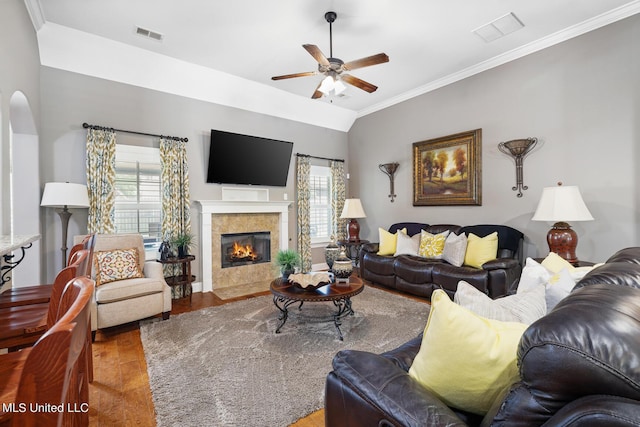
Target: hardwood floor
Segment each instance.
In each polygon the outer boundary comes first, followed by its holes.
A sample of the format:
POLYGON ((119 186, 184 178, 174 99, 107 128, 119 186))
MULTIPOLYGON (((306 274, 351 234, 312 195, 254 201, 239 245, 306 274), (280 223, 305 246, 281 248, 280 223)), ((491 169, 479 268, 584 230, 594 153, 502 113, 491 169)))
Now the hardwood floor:
MULTIPOLYGON (((140 337, 138 322, 98 331, 93 347, 94 367, 94 381, 90 385, 90 426, 102 427, 119 426, 156 426, 155 417, 144 354, 140 337)), ((212 293, 194 293, 191 307, 187 298, 173 301, 172 315, 248 298, 244 297, 223 301, 212 293)), ((296 422, 293 427, 324 427, 324 411, 320 410, 296 422)), ((269 294, 268 291, 253 296, 269 294)))

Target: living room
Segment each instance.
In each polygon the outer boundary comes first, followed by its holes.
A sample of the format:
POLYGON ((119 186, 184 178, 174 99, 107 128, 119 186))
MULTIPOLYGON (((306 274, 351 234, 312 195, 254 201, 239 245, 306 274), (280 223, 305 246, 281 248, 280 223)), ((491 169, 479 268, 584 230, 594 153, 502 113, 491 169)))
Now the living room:
MULTIPOLYGON (((367 217, 360 220, 360 238, 378 241, 378 228, 404 221, 469 225, 486 223, 508 225, 525 233, 524 256, 543 257, 548 251, 545 238, 550 223, 531 221, 543 188, 561 183, 578 186, 595 221, 572 223, 580 238, 578 258, 600 263, 620 248, 637 245, 640 240, 638 221, 640 193, 635 165, 640 158, 637 147, 640 97, 640 54, 636 46, 640 30, 638 2, 631 2, 629 16, 567 40, 381 109, 358 117, 348 126, 330 126, 287 118, 182 95, 90 75, 57 64, 66 58, 55 57, 56 49, 41 45, 24 2, 3 0, 0 21, 1 46, 0 63, 2 190, 1 218, 4 235, 9 233, 15 216, 31 216, 26 212, 12 212, 12 194, 26 190, 19 181, 11 183, 10 168, 30 177, 36 207, 46 181, 86 183, 85 160, 86 132, 83 123, 186 137, 192 200, 193 234, 201 236, 197 200, 221 200, 223 186, 206 182, 210 130, 219 129, 294 142, 294 152, 345 160, 348 197, 361 198, 367 217), (413 143, 475 129, 482 129, 482 206, 413 206, 413 143), (514 161, 499 151, 499 142, 528 137, 538 138, 538 146, 524 161, 524 182, 528 187, 519 199, 511 188, 515 183, 514 161), (28 160, 19 163, 13 162, 9 141, 34 141, 36 147, 28 160), (400 163, 395 179, 396 198, 392 204, 388 197, 389 181, 377 165, 391 162, 400 163), (14 120, 26 111, 32 124, 14 120), (17 91, 27 101, 13 103, 17 91)), ((53 209, 37 209, 40 258, 24 260, 40 265, 36 278, 52 282, 61 264, 59 219, 53 209)), ((295 168, 291 166, 286 187, 270 188, 270 200, 295 200, 295 168)), ((86 233, 87 217, 83 211, 74 211, 69 227, 69 236, 86 233)), ((117 135, 122 143, 149 144, 148 139, 117 135)), ((290 209, 288 236, 296 236, 296 212, 290 209)), ((199 253, 193 266, 197 281, 204 277, 199 253)), ((323 248, 314 249, 314 264, 322 263, 323 248)))

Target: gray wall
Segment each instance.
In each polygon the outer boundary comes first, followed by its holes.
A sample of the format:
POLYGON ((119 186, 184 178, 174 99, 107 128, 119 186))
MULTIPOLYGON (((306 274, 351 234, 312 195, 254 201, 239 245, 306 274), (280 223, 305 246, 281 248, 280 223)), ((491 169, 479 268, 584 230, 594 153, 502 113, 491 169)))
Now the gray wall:
MULTIPOLYGON (((32 178, 38 174, 38 139, 37 132, 40 116, 40 86, 39 77, 40 63, 36 35, 23 2, 19 0, 0 0, 0 90, 0 234, 7 234, 11 232, 11 202, 12 192, 10 179, 11 151, 12 139, 14 146, 14 155, 18 152, 25 154, 25 150, 32 151, 28 163, 14 163, 16 173, 14 177, 27 177, 27 181, 18 179, 14 183, 14 193, 19 192, 20 198, 14 197, 14 217, 19 216, 20 221, 15 221, 16 230, 22 234, 39 234, 39 219, 40 183, 32 178), (13 128, 13 135, 10 131, 10 124, 13 128), (32 209, 23 209, 29 205, 32 209)), ((21 267, 14 272, 15 282, 32 280, 37 282, 41 279, 36 275, 22 275, 22 280, 18 280, 18 270, 23 273, 30 268, 29 272, 38 271, 39 258, 37 242, 27 251, 21 267)))
MULTIPOLYGON (((336 158, 347 158, 347 133, 322 128, 195 100, 46 67, 42 67, 42 125, 41 172, 43 181, 64 180, 86 183, 85 160, 86 150, 85 145, 86 131, 82 127, 83 122, 129 130, 185 137, 189 139, 187 153, 189 161, 191 200, 220 200, 222 185, 205 183, 209 148, 210 129, 217 129, 294 142, 294 153, 336 158)), ((49 276, 54 274, 60 262, 56 230, 49 227, 47 231, 47 269, 49 276)), ((295 199, 295 155, 292 159, 286 188, 269 187, 271 200, 282 201, 286 192, 290 201, 295 199)), ((86 232, 87 210, 75 210, 68 234, 86 232)), ((157 144, 157 138, 136 137, 123 133, 117 133, 118 142, 139 145, 157 144)), ((199 204, 192 202, 192 220, 194 235, 200 236, 199 204)), ((291 204, 289 222, 290 246, 295 248, 295 205, 291 204)), ((198 258, 194 266, 199 281, 202 276, 198 258)), ((54 214, 50 213, 46 223, 55 224, 54 214)))
POLYGON ((525 248, 528 256, 544 256, 548 251, 545 237, 551 223, 531 221, 543 188, 561 181, 566 185, 578 185, 595 221, 572 223, 580 238, 577 253, 579 259, 601 261, 622 247, 640 244, 638 221, 639 209, 638 152, 640 117, 640 16, 634 16, 614 24, 373 114, 358 119, 349 133, 349 153, 351 160, 351 192, 361 197, 368 217, 361 221, 361 237, 378 241, 378 229, 400 221, 461 224, 500 223, 512 226, 524 232, 527 237, 525 248), (483 129, 482 206, 430 207, 413 207, 413 172, 412 143, 477 128, 483 129), (498 142, 528 137, 538 137, 538 147, 524 160, 524 182, 529 188, 520 199, 511 188, 515 183, 515 165, 512 159, 498 151, 498 142), (398 196, 394 203, 388 202, 388 177, 378 170, 378 163, 400 162, 395 185, 398 196))

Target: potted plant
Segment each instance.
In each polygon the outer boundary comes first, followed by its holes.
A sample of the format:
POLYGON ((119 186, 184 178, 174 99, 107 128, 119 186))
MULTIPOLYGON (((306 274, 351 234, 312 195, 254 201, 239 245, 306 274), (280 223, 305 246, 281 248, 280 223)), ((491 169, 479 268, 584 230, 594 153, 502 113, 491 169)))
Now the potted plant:
POLYGON ((275 263, 279 268, 281 273, 284 280, 288 279, 288 275, 295 273, 295 268, 301 266, 301 259, 299 254, 295 250, 289 249, 284 250, 279 250, 277 254, 275 259, 275 263))
POLYGON ((177 235, 172 239, 172 244, 176 246, 178 251, 178 257, 183 258, 189 254, 189 247, 193 246, 194 235, 190 233, 181 233, 177 235))

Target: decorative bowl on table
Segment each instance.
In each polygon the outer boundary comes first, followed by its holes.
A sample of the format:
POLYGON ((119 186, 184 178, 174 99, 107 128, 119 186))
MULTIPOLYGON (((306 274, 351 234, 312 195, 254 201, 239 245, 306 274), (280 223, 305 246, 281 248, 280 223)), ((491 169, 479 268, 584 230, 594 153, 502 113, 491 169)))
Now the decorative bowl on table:
POLYGON ((315 290, 319 288, 327 285, 331 283, 331 279, 329 273, 323 272, 317 272, 315 273, 305 273, 291 274, 288 279, 289 283, 291 283, 295 286, 305 290, 315 290))

